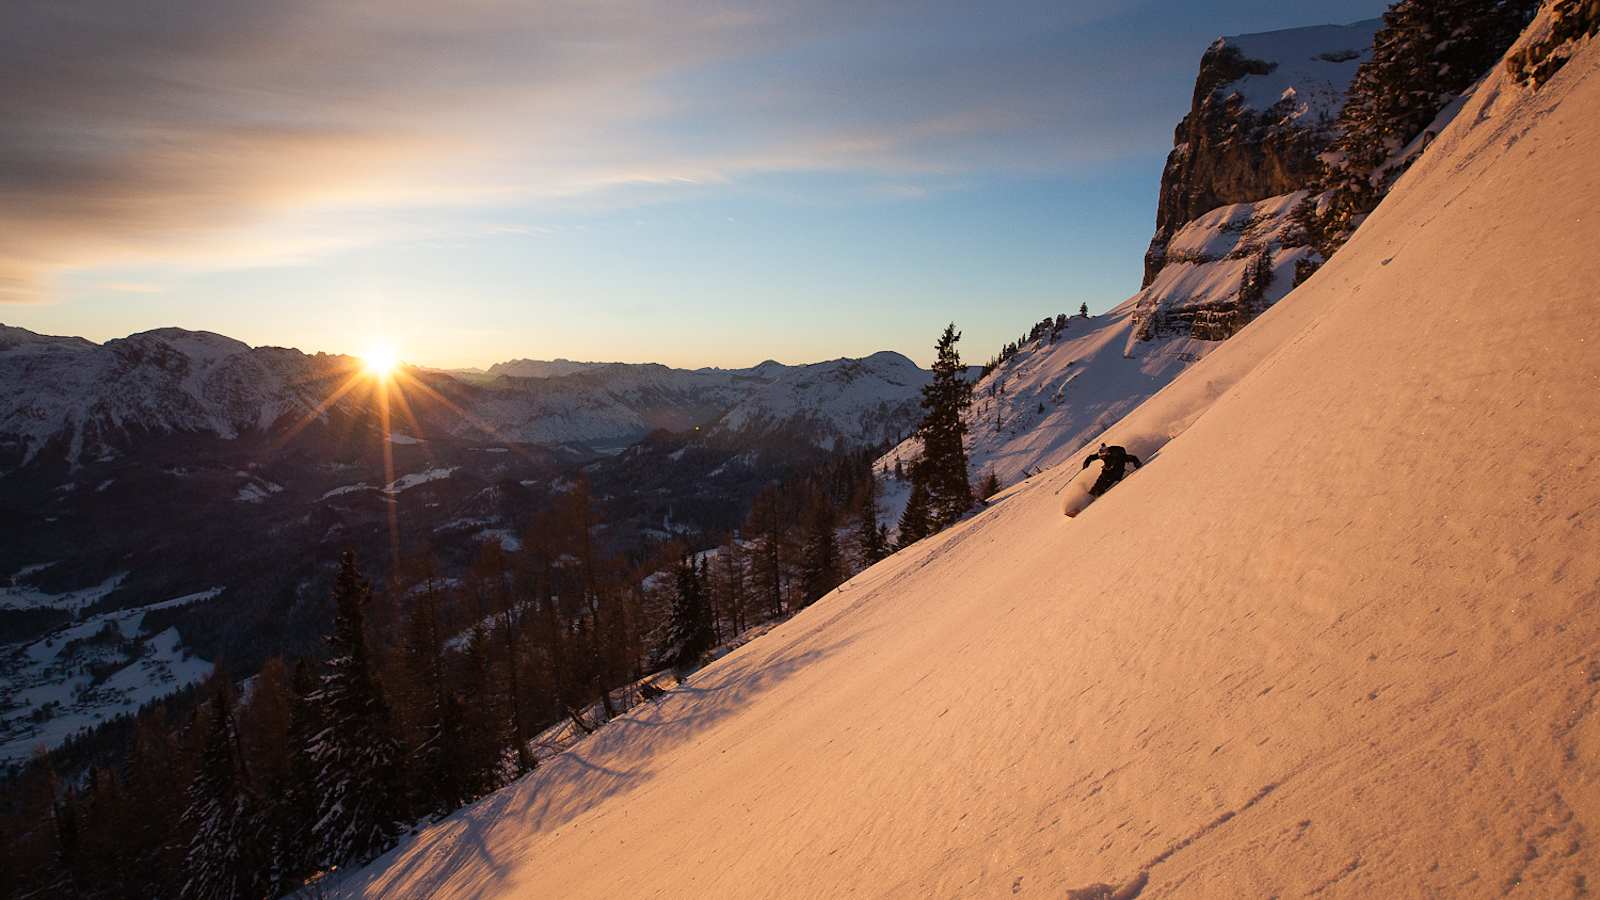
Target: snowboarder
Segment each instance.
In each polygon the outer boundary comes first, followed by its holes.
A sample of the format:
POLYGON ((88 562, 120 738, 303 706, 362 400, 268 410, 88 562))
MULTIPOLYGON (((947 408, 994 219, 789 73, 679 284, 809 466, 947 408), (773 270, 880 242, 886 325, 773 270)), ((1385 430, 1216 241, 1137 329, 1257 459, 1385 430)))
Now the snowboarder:
POLYGON ((1140 460, 1121 446, 1101 443, 1097 451, 1085 459, 1082 468, 1085 469, 1096 460, 1102 461, 1102 470, 1096 481, 1089 489, 1089 494, 1096 497, 1100 496, 1125 477, 1126 464, 1131 463, 1136 470, 1142 466, 1140 460))

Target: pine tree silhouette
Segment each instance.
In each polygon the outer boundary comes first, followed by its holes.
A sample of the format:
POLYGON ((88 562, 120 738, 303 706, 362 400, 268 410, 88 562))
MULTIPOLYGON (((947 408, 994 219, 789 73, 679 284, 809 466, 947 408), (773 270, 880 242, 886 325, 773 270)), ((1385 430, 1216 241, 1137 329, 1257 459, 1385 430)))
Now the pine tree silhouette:
POLYGON ((964 443, 967 430, 964 414, 972 401, 972 385, 968 380, 956 346, 961 334, 950 323, 937 342, 932 381, 923 388, 921 402, 925 413, 918 433, 923 445, 923 456, 911 475, 924 484, 927 495, 930 522, 935 531, 955 522, 971 508, 974 502, 967 469, 967 456, 964 443))
POLYGON ((196 900, 221 900, 262 895, 265 887, 261 880, 265 870, 255 853, 261 848, 255 838, 257 807, 244 776, 239 753, 238 731, 226 683, 220 684, 212 695, 206 738, 196 772, 188 791, 189 804, 183 816, 186 828, 192 830, 185 862, 188 877, 182 888, 182 896, 196 900))
POLYGON ((916 477, 916 466, 913 466, 912 488, 907 504, 901 515, 898 525, 897 545, 902 548, 907 547, 933 532, 927 491, 924 481, 916 477))
POLYGON ((309 749, 318 769, 316 779, 317 819, 312 828, 316 848, 324 865, 369 860, 393 845, 401 830, 403 798, 399 768, 401 753, 392 731, 391 713, 369 659, 364 626, 364 608, 370 600, 370 586, 360 575, 353 552, 343 553, 333 596, 336 606, 333 632, 326 638, 332 651, 320 688, 309 698, 323 727, 309 749))

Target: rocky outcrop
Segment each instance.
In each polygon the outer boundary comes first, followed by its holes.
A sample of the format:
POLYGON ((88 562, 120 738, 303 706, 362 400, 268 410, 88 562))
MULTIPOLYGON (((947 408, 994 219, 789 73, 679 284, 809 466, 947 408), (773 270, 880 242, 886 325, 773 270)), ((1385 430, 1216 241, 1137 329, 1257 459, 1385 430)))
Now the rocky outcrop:
POLYGON ((1345 26, 1323 26, 1217 39, 1203 54, 1190 111, 1179 124, 1162 177, 1155 234, 1146 255, 1143 287, 1151 286, 1168 260, 1169 242, 1186 224, 1219 207, 1288 194, 1306 187, 1318 170, 1317 156, 1332 141, 1334 123, 1355 70, 1370 53, 1372 36, 1381 22, 1372 20, 1345 26))

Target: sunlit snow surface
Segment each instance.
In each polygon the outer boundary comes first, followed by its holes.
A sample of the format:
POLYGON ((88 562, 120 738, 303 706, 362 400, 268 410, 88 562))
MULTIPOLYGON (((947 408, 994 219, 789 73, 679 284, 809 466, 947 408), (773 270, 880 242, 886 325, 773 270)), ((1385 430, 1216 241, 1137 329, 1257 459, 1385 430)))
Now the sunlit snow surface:
POLYGON ((1592 324, 1600 314, 1600 242, 1592 225, 1600 199, 1592 149, 1600 142, 1600 56, 1591 44, 1535 96, 1494 74, 1353 240, 1312 280, 1112 428, 1107 438, 1146 450, 1152 462, 1073 521, 1061 517, 1055 491, 1071 476, 1075 461, 1012 489, 974 519, 893 557, 668 694, 551 760, 522 781, 424 830, 335 889, 365 896, 1042 896, 1149 875, 1144 897, 1566 895, 1600 867, 1600 619, 1594 608, 1600 577, 1600 364, 1592 324))

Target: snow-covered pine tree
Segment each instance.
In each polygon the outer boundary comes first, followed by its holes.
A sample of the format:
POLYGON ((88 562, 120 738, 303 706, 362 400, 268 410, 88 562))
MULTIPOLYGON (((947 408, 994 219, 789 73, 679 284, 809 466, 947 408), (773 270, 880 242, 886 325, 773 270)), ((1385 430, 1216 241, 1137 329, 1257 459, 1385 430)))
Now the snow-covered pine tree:
POLYGON ((464 737, 464 720, 460 701, 448 683, 443 654, 444 637, 438 621, 437 596, 430 578, 407 616, 401 650, 407 684, 407 703, 414 725, 414 745, 410 751, 414 790, 413 809, 420 813, 444 813, 463 805, 473 797, 464 780, 465 773, 459 765, 464 737))
POLYGON ((712 644, 710 613, 698 567, 692 557, 685 557, 678 567, 676 574, 676 590, 670 611, 666 635, 660 659, 683 673, 692 670, 712 644))
POLYGON ((391 715, 369 657, 364 629, 364 608, 370 599, 370 586, 359 573, 353 552, 343 553, 334 591, 336 609, 333 630, 327 639, 332 652, 319 688, 310 698, 323 727, 313 740, 310 752, 317 765, 317 819, 312 829, 315 845, 324 865, 369 860, 393 845, 401 830, 404 800, 399 769, 402 756, 392 731, 391 715))
POLYGON ((965 442, 967 427, 964 414, 972 401, 972 384, 968 381, 956 345, 961 336, 952 322, 937 341, 932 381, 923 387, 921 404, 924 410, 924 416, 918 432, 923 446, 923 454, 913 474, 914 481, 920 476, 927 492, 930 519, 935 530, 947 527, 971 509, 974 502, 968 475, 965 442))
POLYGON ((880 491, 875 472, 869 469, 857 507, 857 520, 853 536, 856 549, 864 567, 873 565, 888 555, 887 538, 884 526, 879 522, 880 506, 880 491))
POLYGON ((835 517, 833 507, 825 491, 819 490, 815 492, 807 520, 805 541, 802 557, 802 584, 805 604, 810 605, 843 582, 844 574, 835 529, 835 517))
POLYGON ((185 862, 186 876, 181 896, 195 900, 232 900, 239 897, 255 897, 264 894, 265 861, 257 857, 260 847, 256 839, 256 804, 246 781, 238 751, 238 732, 226 683, 214 690, 206 730, 206 738, 194 777, 187 791, 188 805, 183 815, 185 829, 191 833, 185 862))
POLYGON ((907 547, 932 533, 933 529, 930 515, 928 493, 924 481, 917 477, 917 465, 913 465, 911 494, 898 522, 897 546, 902 548, 907 547))
POLYGON ((269 838, 272 880, 285 889, 316 869, 319 855, 312 829, 317 820, 318 800, 317 784, 319 765, 314 755, 316 739, 323 729, 320 707, 312 700, 321 683, 313 661, 302 658, 295 663, 290 680, 290 696, 287 740, 289 753, 287 787, 281 796, 271 798, 274 806, 273 835, 269 838))
POLYGON ((1330 213, 1333 230, 1341 243, 1378 202, 1421 149, 1401 155, 1428 128, 1439 112, 1497 61, 1531 19, 1538 0, 1399 0, 1384 13, 1384 26, 1375 34, 1372 55, 1356 72, 1337 123, 1340 135, 1324 159, 1327 164, 1324 180, 1331 193, 1330 213))
MULTIPOLYGON (((978 498, 985 501, 1001 491, 1002 486, 996 473, 992 468, 987 470, 978 490, 978 498)), ((1041 403, 1041 412, 1043 408, 1041 403)))

